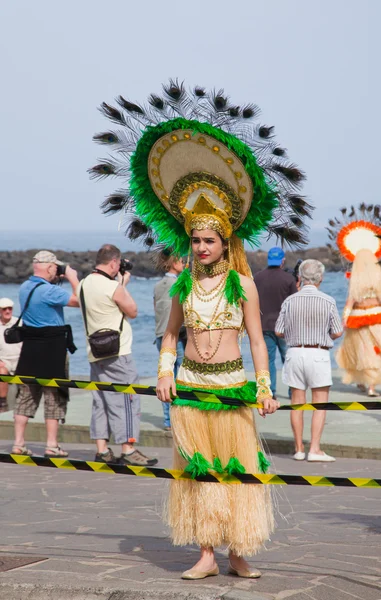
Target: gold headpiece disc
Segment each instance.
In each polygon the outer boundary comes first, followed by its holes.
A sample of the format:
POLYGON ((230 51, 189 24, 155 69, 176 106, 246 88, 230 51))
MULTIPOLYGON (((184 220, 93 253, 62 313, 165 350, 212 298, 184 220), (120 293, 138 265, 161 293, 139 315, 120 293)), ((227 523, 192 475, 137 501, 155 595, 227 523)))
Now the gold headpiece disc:
POLYGON ((226 146, 210 136, 195 133, 191 130, 177 130, 163 136, 155 143, 150 152, 148 164, 150 181, 154 192, 167 209, 179 221, 183 223, 188 234, 195 228, 212 229, 218 231, 224 239, 230 238, 234 230, 242 224, 250 207, 253 194, 252 182, 239 158, 226 146))

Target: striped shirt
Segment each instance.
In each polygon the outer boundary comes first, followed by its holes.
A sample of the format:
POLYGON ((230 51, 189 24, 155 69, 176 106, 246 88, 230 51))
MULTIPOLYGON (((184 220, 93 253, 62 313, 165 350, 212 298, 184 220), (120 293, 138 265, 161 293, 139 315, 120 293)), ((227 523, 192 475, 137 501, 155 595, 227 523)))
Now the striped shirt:
POLYGON ((334 298, 320 291, 313 285, 304 285, 300 292, 290 296, 283 302, 280 313, 275 326, 275 331, 284 335, 286 343, 290 347, 294 346, 309 345, 318 345, 330 348, 334 346, 330 334, 339 334, 343 330, 340 318, 334 298))

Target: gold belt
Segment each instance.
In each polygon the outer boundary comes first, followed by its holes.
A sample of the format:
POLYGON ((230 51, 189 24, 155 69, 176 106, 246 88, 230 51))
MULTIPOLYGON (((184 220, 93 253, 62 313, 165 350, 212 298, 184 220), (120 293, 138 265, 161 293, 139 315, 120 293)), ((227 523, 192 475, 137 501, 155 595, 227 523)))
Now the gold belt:
POLYGON ((201 374, 224 373, 229 373, 241 370, 243 369, 243 361, 242 357, 231 361, 227 361, 220 363, 213 363, 209 364, 203 363, 199 363, 186 357, 184 357, 182 364, 184 368, 197 373, 201 374))

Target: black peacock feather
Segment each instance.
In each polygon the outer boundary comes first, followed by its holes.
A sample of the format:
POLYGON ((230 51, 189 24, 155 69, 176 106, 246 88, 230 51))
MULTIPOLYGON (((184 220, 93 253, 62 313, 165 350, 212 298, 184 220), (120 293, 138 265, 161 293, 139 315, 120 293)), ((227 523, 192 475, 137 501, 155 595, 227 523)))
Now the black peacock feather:
MULTIPOLYGON (((275 187, 279 204, 274 213, 274 220, 268 228, 268 233, 276 236, 284 245, 297 246, 306 243, 305 222, 311 217, 313 208, 304 197, 297 194, 305 179, 305 174, 295 165, 287 161, 286 150, 274 142, 274 126, 254 124, 261 111, 255 104, 247 104, 241 107, 231 102, 223 90, 208 92, 203 86, 196 86, 190 92, 185 88, 184 83, 172 78, 163 88, 162 96, 155 94, 150 95, 146 106, 135 103, 120 95, 116 100, 118 108, 103 102, 99 111, 120 128, 117 132, 107 131, 96 134, 93 139, 104 146, 109 146, 116 154, 116 158, 103 160, 89 170, 91 178, 103 178, 111 176, 122 177, 129 184, 129 161, 142 134, 142 128, 153 126, 178 117, 208 123, 235 136, 246 144, 255 156, 258 164, 263 170, 270 185, 275 187)), ((127 216, 133 213, 133 200, 125 190, 109 195, 102 204, 102 211, 107 214, 123 211, 127 216)), ((145 238, 149 246, 155 244, 155 237, 149 228, 138 226, 134 217, 127 229, 127 235, 132 239, 145 238)))

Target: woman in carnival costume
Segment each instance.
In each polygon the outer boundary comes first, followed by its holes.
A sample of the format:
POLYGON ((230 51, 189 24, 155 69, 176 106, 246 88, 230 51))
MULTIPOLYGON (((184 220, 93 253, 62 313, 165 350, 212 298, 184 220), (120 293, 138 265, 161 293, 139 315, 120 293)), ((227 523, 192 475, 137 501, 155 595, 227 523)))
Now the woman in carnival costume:
MULTIPOLYGON (((273 142, 273 127, 251 125, 258 112, 256 105, 241 107, 230 104, 223 91, 208 93, 198 86, 190 94, 176 81, 169 81, 162 97, 151 95, 145 108, 118 96, 119 109, 104 103, 100 110, 124 130, 95 135, 95 140, 119 149, 119 159, 103 161, 89 171, 95 176, 119 175, 129 178, 128 188, 111 195, 102 206, 106 212, 124 210, 135 215, 126 232, 132 240, 144 235, 147 246, 160 245, 188 258, 188 265, 172 288, 173 304, 160 355, 157 394, 161 401, 168 402, 182 390, 213 391, 238 399, 258 400, 264 407, 258 411, 264 416, 274 412, 280 406, 271 395, 267 353, 261 329, 258 297, 243 247, 243 239, 254 244, 264 229, 289 243, 303 243, 303 218, 310 215, 311 206, 296 192, 305 177, 296 166, 287 162, 285 150, 273 142), (240 354, 239 337, 246 329, 256 372, 256 383, 247 381, 240 354), (188 337, 184 360, 175 384, 173 376, 178 333, 183 321, 187 327, 188 337), (193 270, 188 269, 190 253, 193 257, 193 270), (129 165, 122 162, 128 155, 129 165)), ((261 572, 250 567, 243 557, 255 555, 273 531, 274 523, 270 494, 268 486, 224 484, 194 481, 196 476, 264 472, 269 464, 262 451, 251 408, 174 398, 171 409, 174 445, 174 468, 188 472, 191 478, 171 482, 167 514, 174 545, 198 544, 202 549, 199 563, 181 575, 186 579, 199 579, 219 573, 213 547, 228 545, 231 573, 243 577, 259 577, 261 572)))
POLYGON ((337 353, 336 359, 338 364, 344 371, 343 383, 357 383, 360 388, 368 389, 368 395, 372 397, 379 395, 375 392, 375 385, 381 384, 381 268, 378 262, 381 257, 381 241, 380 210, 379 206, 361 204, 356 211, 352 206, 350 211, 342 209, 344 223, 337 219, 329 221, 330 238, 336 241, 339 252, 346 261, 353 262, 352 272, 348 273, 350 277, 348 295, 343 314, 343 320, 345 331, 343 342, 337 353))

